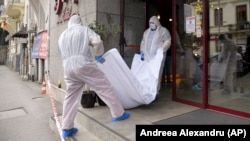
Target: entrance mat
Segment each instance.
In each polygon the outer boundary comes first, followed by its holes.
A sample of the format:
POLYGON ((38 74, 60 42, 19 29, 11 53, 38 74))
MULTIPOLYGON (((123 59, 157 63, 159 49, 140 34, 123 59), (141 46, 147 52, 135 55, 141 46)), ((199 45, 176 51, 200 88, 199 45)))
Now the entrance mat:
POLYGON ((230 125, 235 124, 246 124, 250 125, 250 119, 243 118, 234 116, 233 115, 229 115, 214 111, 202 109, 198 109, 200 110, 197 110, 180 115, 173 117, 165 119, 159 121, 153 122, 153 124, 158 125, 166 125, 166 124, 170 125, 174 125, 183 124, 190 125, 209 124, 226 124, 230 125))

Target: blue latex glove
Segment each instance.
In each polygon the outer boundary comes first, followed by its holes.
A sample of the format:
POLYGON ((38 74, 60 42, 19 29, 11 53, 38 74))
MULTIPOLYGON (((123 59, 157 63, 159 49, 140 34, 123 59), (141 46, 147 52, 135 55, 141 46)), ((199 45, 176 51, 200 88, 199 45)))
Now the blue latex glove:
POLYGON ((140 52, 141 60, 144 61, 144 53, 142 52, 140 52))
POLYGON ((105 62, 105 60, 102 56, 101 54, 100 56, 96 56, 95 58, 97 62, 101 63, 105 62))

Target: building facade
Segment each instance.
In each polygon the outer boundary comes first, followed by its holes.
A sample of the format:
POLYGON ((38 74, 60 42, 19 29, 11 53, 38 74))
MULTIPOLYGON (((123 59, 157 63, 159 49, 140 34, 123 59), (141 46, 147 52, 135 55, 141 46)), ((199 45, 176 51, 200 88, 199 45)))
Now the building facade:
POLYGON ((171 60, 172 96, 173 100, 202 108, 208 108, 244 117, 250 118, 249 97, 249 84, 244 83, 248 78, 247 74, 242 77, 232 79, 232 92, 222 95, 223 86, 226 82, 221 77, 220 84, 215 88, 211 89, 212 83, 211 77, 215 74, 210 70, 214 60, 217 61, 223 46, 216 37, 220 34, 224 34, 234 41, 237 46, 241 46, 245 52, 247 45, 247 37, 250 33, 249 23, 250 19, 249 10, 249 0, 207 0, 142 0, 70 0, 66 1, 60 0, 53 1, 43 0, 17 0, 11 1, 5 0, 4 7, 1 17, 2 28, 10 34, 4 39, 8 42, 7 65, 14 70, 20 73, 23 78, 41 82, 45 77, 45 72, 49 72, 51 82, 56 93, 64 92, 65 86, 63 79, 63 71, 62 62, 58 50, 58 39, 63 30, 66 29, 68 20, 73 13, 77 13, 82 17, 83 25, 100 25, 105 27, 105 30, 96 30, 101 34, 104 41, 106 51, 112 48, 117 48, 120 52, 126 63, 130 67, 134 54, 139 52, 140 43, 144 31, 148 26, 148 21, 150 17, 154 15, 158 16, 162 25, 170 30, 172 37, 172 45, 169 54, 171 54, 171 60), (62 82, 61 88, 56 87, 58 82, 62 82))

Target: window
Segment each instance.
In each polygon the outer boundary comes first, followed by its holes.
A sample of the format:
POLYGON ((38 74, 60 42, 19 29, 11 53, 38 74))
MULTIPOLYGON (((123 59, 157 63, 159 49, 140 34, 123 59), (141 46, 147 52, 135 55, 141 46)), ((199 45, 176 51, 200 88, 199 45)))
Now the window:
POLYGON ((246 5, 240 5, 236 7, 236 22, 239 29, 244 29, 244 25, 247 21, 247 12, 246 5))
POLYGON ((214 18, 215 23, 213 24, 216 26, 220 26, 218 25, 222 26, 223 24, 223 12, 222 8, 218 8, 220 9, 216 9, 214 10, 214 14, 215 20, 214 18))

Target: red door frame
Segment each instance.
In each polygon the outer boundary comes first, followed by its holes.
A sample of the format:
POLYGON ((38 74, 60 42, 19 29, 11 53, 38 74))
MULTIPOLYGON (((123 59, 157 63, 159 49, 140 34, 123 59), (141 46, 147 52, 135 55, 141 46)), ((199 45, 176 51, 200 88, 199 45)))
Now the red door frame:
MULTIPOLYGON (((176 60, 175 47, 172 50, 172 59, 173 69, 172 67, 174 84, 172 87, 173 94, 172 99, 175 101, 194 106, 206 109, 210 109, 221 112, 239 116, 241 117, 250 118, 250 113, 248 113, 244 112, 217 106, 213 105, 210 105, 208 102, 208 58, 209 38, 209 1, 207 0, 202 0, 203 11, 202 15, 203 19, 202 18, 203 28, 203 34, 202 43, 204 48, 202 53, 203 59, 203 66, 202 85, 203 83, 205 89, 202 89, 202 102, 200 103, 198 103, 182 99, 176 97, 176 81, 175 83, 176 78, 175 73, 176 75, 176 60)), ((177 21, 176 20, 177 18, 176 11, 176 1, 174 0, 172 0, 172 6, 173 10, 172 11, 173 17, 173 21, 177 21)), ((172 29, 174 29, 176 23, 174 22, 173 22, 172 29)), ((175 46, 175 37, 174 35, 173 38, 173 43, 175 46)), ((176 31, 174 30, 172 31, 173 35, 177 34, 176 33, 176 31)))

